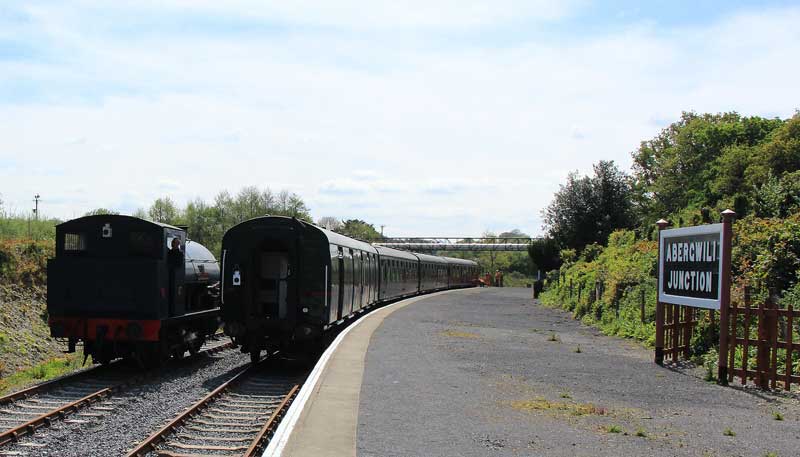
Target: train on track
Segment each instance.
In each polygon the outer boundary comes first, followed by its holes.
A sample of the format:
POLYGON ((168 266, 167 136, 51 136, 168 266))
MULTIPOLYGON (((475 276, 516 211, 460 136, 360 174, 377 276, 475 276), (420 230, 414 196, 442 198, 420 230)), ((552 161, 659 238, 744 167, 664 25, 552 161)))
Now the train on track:
POLYGON ((142 366, 157 365, 171 356, 181 357, 186 351, 197 353, 207 337, 216 332, 221 324, 218 294, 219 264, 213 254, 201 244, 187 240, 186 231, 182 228, 122 215, 95 215, 75 219, 56 226, 56 255, 48 261, 47 306, 51 336, 67 340, 68 352, 75 352, 77 344, 83 343, 85 357, 92 356, 94 362, 104 363, 119 357, 133 358, 142 366))
POLYGON ((435 291, 478 285, 479 266, 471 261, 402 251, 371 245, 293 218, 270 216, 254 218, 230 228, 222 238, 221 265, 207 248, 188 239, 184 228, 121 215, 93 215, 72 220, 56 226, 56 256, 48 261, 47 304, 51 336, 65 340, 71 353, 82 342, 85 355, 102 364, 119 357, 132 358, 143 366, 156 366, 171 357, 197 352, 205 340, 222 325, 226 334, 257 362, 262 351, 306 352, 320 346, 336 329, 366 310, 389 301, 435 291))
POLYGON ((449 289, 476 286, 480 269, 474 261, 414 253, 376 246, 350 238, 294 218, 265 216, 243 222, 226 231, 222 243, 221 307, 225 333, 257 362, 261 351, 296 350, 319 347, 321 341, 336 328, 366 310, 386 302, 425 293, 449 289))

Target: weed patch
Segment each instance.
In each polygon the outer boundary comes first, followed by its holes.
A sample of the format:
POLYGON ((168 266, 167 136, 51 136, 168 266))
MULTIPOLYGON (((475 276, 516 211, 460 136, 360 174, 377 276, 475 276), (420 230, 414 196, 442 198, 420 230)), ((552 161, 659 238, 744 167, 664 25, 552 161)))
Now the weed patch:
POLYGON ((480 335, 472 333, 465 332, 454 330, 446 330, 440 333, 444 336, 455 338, 459 338, 474 339, 480 338, 480 335))
POLYGON ((608 413, 606 409, 590 403, 562 402, 551 401, 541 398, 536 399, 515 401, 509 404, 514 410, 529 412, 549 412, 574 416, 583 416, 592 415, 603 416, 608 413))

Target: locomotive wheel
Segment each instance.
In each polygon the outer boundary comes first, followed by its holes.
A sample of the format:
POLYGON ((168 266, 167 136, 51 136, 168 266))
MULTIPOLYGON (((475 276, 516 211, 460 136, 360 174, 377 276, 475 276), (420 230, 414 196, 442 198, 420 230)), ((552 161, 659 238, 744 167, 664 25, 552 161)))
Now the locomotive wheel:
POLYGON ((204 343, 204 338, 199 338, 189 343, 189 348, 188 348, 190 355, 194 356, 198 354, 201 348, 204 343))
POLYGON ((137 348, 135 359, 137 363, 141 368, 146 369, 158 368, 164 365, 170 356, 170 352, 161 344, 157 343, 151 344, 144 344, 137 348))

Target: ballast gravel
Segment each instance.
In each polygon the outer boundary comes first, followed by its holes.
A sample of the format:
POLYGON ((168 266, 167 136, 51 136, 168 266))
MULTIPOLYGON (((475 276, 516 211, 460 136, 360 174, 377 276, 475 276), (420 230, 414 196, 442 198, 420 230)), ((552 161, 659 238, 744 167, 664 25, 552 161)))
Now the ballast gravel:
POLYGON ((39 429, 34 435, 25 437, 17 444, 1 449, 7 455, 77 457, 104 457, 123 456, 140 442, 162 427, 170 420, 234 375, 249 363, 249 357, 234 348, 211 355, 201 355, 192 360, 175 361, 167 365, 160 374, 109 398, 107 402, 82 409, 77 413, 70 415, 66 421, 56 420, 51 427, 39 429))

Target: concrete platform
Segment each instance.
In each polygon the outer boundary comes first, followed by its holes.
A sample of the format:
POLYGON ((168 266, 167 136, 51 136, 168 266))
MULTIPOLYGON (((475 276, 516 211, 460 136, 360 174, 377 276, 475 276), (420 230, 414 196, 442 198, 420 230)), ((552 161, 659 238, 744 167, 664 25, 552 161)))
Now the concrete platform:
POLYGON ((691 375, 652 364, 652 352, 631 341, 607 337, 573 320, 569 314, 540 306, 530 299, 530 289, 491 288, 453 291, 412 299, 374 312, 349 331, 327 361, 285 441, 281 456, 349 456, 370 457, 415 456, 609 456, 632 455, 763 456, 771 452, 779 456, 800 455, 800 407, 796 400, 718 386, 691 375), (781 412, 785 420, 775 421, 774 412, 781 412))

